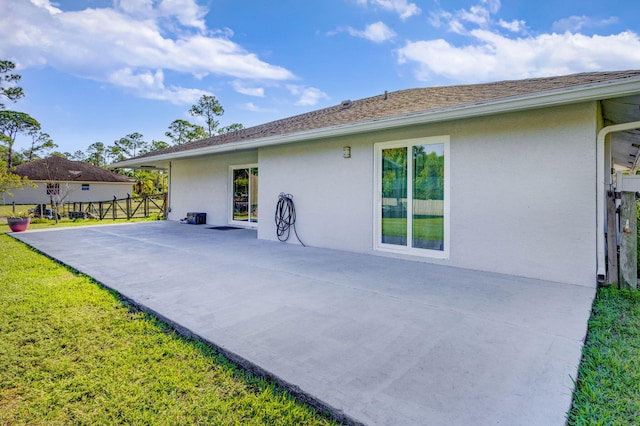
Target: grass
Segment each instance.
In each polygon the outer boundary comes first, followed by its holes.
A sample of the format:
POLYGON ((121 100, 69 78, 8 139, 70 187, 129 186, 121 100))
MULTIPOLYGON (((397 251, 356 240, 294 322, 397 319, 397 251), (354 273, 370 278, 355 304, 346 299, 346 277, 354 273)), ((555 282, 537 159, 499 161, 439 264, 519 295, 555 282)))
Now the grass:
MULTIPOLYGON (((0 204, 0 217, 5 217, 10 216, 13 212, 14 208, 11 204, 0 204)), ((36 204, 21 205, 17 204, 15 207, 15 212, 27 212, 30 208, 34 208, 36 204)))
MULTIPOLYGON (((58 228, 82 226, 95 225, 110 225, 131 222, 141 222, 158 220, 157 217, 142 218, 138 217, 135 217, 130 219, 115 219, 117 220, 107 219, 102 220, 94 219, 75 219, 61 218, 57 224, 54 220, 43 218, 32 218, 27 230, 58 228)), ((5 220, 0 216, 0 234, 8 232, 11 232, 5 220)))
POLYGON ((128 308, 117 296, 86 277, 76 274, 6 235, 0 234, 0 413, 0 424, 21 425, 92 424, 211 424, 222 425, 255 424, 284 425, 324 425, 332 423, 308 407, 299 403, 283 390, 236 367, 203 343, 186 339, 173 333, 169 327, 148 315, 128 308))
MULTIPOLYGON (((415 218, 413 221, 414 238, 426 240, 442 241, 444 236, 444 217, 430 217, 428 218, 415 218)), ((390 236, 406 236, 407 228, 407 218, 382 218, 382 229, 383 235, 390 236)))
POLYGON ((568 416, 568 425, 623 425, 638 424, 640 420, 640 291, 626 291, 609 288, 598 289, 589 324, 589 329, 578 377, 577 388, 573 397, 573 406, 568 416))

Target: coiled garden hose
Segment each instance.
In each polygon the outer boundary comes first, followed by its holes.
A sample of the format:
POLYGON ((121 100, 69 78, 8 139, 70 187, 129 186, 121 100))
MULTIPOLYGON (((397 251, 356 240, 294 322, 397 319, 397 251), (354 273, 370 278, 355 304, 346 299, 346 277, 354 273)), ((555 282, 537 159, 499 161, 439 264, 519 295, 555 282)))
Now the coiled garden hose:
POLYGON ((293 227, 296 237, 302 246, 306 247, 304 243, 300 239, 297 233, 295 224, 296 220, 296 216, 295 207, 293 201, 293 195, 280 192, 276 208, 275 217, 276 230, 278 239, 283 242, 287 241, 289 239, 291 226, 293 227))

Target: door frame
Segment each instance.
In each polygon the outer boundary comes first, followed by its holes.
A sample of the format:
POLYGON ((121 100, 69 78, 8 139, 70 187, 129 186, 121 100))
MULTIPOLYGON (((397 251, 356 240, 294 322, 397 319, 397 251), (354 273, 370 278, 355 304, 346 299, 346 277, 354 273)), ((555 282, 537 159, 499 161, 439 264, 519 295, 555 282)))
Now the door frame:
POLYGON ((251 222, 251 187, 250 189, 251 179, 249 179, 248 210, 248 221, 238 221, 233 219, 234 209, 234 183, 233 174, 235 170, 244 169, 258 169, 258 163, 252 163, 250 164, 246 164, 230 165, 228 175, 228 189, 227 193, 228 207, 228 224, 230 225, 255 228, 258 226, 258 222, 251 222))
MULTIPOLYGON (((449 259, 450 253, 450 224, 451 220, 450 207, 450 136, 446 135, 407 139, 384 142, 374 144, 374 188, 373 201, 374 217, 373 250, 399 254, 406 254, 439 259, 449 259), (407 246, 382 243, 382 153, 383 149, 407 147, 408 160, 407 165, 408 169, 407 178, 412 178, 412 155, 410 147, 417 145, 430 145, 433 144, 444 144, 444 201, 443 212, 444 216, 443 225, 443 250, 436 250, 411 247, 411 233, 407 234, 407 246)), ((411 232, 411 221, 407 220, 408 232, 411 232)), ((407 205, 412 206, 411 198, 407 205)), ((408 188, 408 195, 411 187, 412 183, 408 188)))

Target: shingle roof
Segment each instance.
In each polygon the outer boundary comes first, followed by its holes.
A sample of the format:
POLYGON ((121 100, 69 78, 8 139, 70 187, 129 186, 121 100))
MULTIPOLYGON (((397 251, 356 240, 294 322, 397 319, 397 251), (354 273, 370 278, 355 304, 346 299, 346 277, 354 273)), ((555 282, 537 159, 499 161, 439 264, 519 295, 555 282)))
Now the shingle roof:
POLYGON ((135 158, 146 157, 244 141, 266 137, 284 135, 317 129, 421 112, 481 103, 498 99, 518 96, 635 77, 640 77, 640 70, 626 71, 600 72, 584 73, 554 77, 540 78, 467 85, 407 89, 353 101, 346 109, 342 104, 294 116, 229 133, 170 147, 166 149, 149 153, 135 158))
POLYGON ((38 181, 65 181, 69 182, 73 181, 84 182, 121 182, 132 183, 132 180, 125 176, 100 168, 88 163, 77 161, 73 161, 57 156, 52 156, 45 159, 35 161, 17 166, 15 172, 16 174, 27 177, 31 180, 38 181))

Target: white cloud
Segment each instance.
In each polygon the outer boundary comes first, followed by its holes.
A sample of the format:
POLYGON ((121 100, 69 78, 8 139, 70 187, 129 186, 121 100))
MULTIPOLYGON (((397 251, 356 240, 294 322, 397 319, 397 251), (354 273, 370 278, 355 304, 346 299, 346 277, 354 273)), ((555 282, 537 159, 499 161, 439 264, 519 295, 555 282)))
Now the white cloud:
POLYGON ((523 20, 513 20, 509 22, 501 19, 496 22, 494 17, 499 11, 501 7, 501 0, 480 0, 480 4, 472 5, 467 9, 463 9, 452 12, 441 10, 430 13, 429 21, 432 26, 438 28, 445 24, 451 32, 464 35, 468 35, 469 31, 466 25, 474 26, 485 29, 495 27, 501 28, 513 32, 526 32, 526 22, 523 20))
POLYGON ((410 3, 405 0, 356 0, 358 4, 362 5, 366 5, 369 3, 375 6, 378 6, 385 10, 391 11, 397 13, 401 19, 405 20, 412 16, 421 14, 421 9, 414 3, 410 3))
MULTIPOLYGON (((64 72, 133 89, 132 82, 138 82, 140 90, 152 90, 154 86, 145 85, 145 76, 156 75, 148 70, 172 71, 201 78, 210 74, 250 80, 270 80, 281 81, 296 78, 289 70, 263 61, 230 39, 230 29, 207 30, 202 19, 206 11, 193 0, 162 0, 155 2, 147 0, 121 0, 112 8, 89 8, 78 11, 66 12, 56 8, 47 0, 0 2, 0 57, 12 58, 22 67, 47 65, 64 72), (126 68, 136 79, 112 78, 126 68), (187 27, 196 30, 188 33, 187 27)), ((180 99, 189 98, 188 89, 168 87, 161 93, 172 93, 180 99)))
POLYGON ((33 4, 46 10, 50 13, 53 14, 62 13, 62 11, 56 7, 52 5, 50 1, 48 0, 32 0, 33 4))
POLYGON ((260 107, 251 102, 249 102, 242 105, 242 108, 249 111, 254 112, 274 112, 274 110, 266 108, 260 107))
POLYGON ((347 30, 350 35, 366 39, 374 42, 379 43, 386 41, 393 38, 397 35, 394 31, 382 22, 376 22, 365 27, 364 31, 356 30, 350 27, 347 28, 347 30))
POLYGON ((329 99, 329 96, 324 92, 319 89, 313 87, 309 87, 294 85, 287 85, 287 88, 292 95, 299 97, 297 102, 295 102, 295 105, 300 106, 313 106, 317 104, 321 99, 329 99))
POLYGON ((173 19, 183 26, 195 28, 201 30, 205 30, 206 26, 204 19, 207 9, 197 5, 193 0, 160 0, 155 2, 152 0, 114 0, 114 9, 121 13, 126 14, 139 19, 149 19, 153 20, 168 19, 173 19))
POLYGON ((464 10, 451 11, 439 10, 430 14, 429 22, 436 28, 444 26, 451 32, 466 37, 467 41, 457 45, 442 38, 429 40, 408 41, 397 53, 399 63, 413 65, 416 79, 425 81, 435 78, 467 83, 504 79, 512 79, 566 74, 575 72, 632 68, 640 68, 640 38, 635 32, 627 32, 603 36, 595 35, 591 36, 572 32, 588 26, 601 26, 615 23, 616 17, 600 21, 584 16, 574 16, 554 23, 555 30, 562 30, 562 34, 541 34, 531 35, 525 21, 517 19, 509 21, 495 17, 501 6, 500 0, 481 0, 476 4, 464 10))
POLYGON ((202 95, 212 95, 212 93, 198 89, 194 89, 174 86, 165 87, 164 82, 164 73, 160 70, 152 71, 144 71, 136 74, 134 71, 128 68, 124 68, 113 72, 107 77, 107 81, 117 86, 131 89, 141 97, 149 99, 168 101, 178 105, 195 103, 202 95))
POLYGON ((471 6, 469 10, 460 10, 457 14, 459 18, 465 21, 476 24, 480 26, 485 26, 490 22, 491 16, 491 12, 487 9, 481 6, 475 5, 476 6, 471 6))
POLYGON ((640 68, 640 37, 636 33, 628 32, 607 36, 587 36, 580 34, 544 34, 534 37, 511 39, 490 31, 478 29, 470 32, 473 43, 460 47, 455 46, 443 39, 423 41, 408 42, 398 52, 399 63, 409 63, 416 66, 415 75, 417 79, 426 81, 436 75, 457 82, 477 82, 504 79, 538 77, 585 71, 640 68))
POLYGON ((523 20, 514 20, 510 22, 505 21, 501 19, 498 21, 498 25, 502 28, 506 29, 512 32, 522 32, 526 30, 526 22, 523 20))
POLYGON ((251 96, 260 97, 264 97, 264 88, 258 87, 247 87, 241 82, 236 80, 232 82, 232 86, 236 92, 246 95, 251 96))
POLYGON ((153 0, 114 0, 114 7, 119 10, 127 14, 135 16, 151 17, 154 15, 153 4, 153 0))
POLYGON ((598 20, 585 16, 570 16, 570 17, 562 19, 553 23, 552 28, 554 32, 578 32, 584 28, 599 27, 615 24, 619 19, 615 17, 611 17, 603 20, 598 20))
POLYGON ((485 4, 488 9, 490 13, 495 14, 500 10, 501 6, 501 1, 499 0, 481 0, 481 3, 485 4))
POLYGON ((459 34, 464 34, 468 32, 462 23, 456 19, 452 19, 449 23, 449 30, 452 32, 459 34))
POLYGON ((430 12, 428 22, 433 26, 437 28, 441 28, 443 21, 447 22, 452 19, 452 14, 443 10, 440 10, 436 12, 430 12))
POLYGON ((192 0, 161 0, 158 5, 158 10, 161 16, 166 17, 175 17, 180 24, 204 30, 206 29, 206 25, 204 21, 204 17, 208 11, 204 8, 199 6, 192 0))

